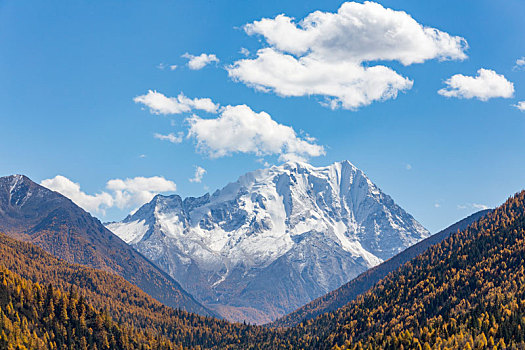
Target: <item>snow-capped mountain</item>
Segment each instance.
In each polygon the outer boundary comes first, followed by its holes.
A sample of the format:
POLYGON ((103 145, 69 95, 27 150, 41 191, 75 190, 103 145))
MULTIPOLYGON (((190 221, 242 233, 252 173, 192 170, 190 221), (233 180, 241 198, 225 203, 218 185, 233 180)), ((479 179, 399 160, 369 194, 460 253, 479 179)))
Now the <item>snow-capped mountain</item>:
POLYGON ((208 306, 228 319, 263 323, 279 317, 351 280, 362 272, 378 264, 428 236, 429 232, 370 181, 363 172, 346 160, 326 167, 314 167, 306 163, 292 162, 248 173, 212 195, 182 199, 179 195, 158 196, 121 222, 108 224, 108 228, 175 278, 183 287, 208 306))

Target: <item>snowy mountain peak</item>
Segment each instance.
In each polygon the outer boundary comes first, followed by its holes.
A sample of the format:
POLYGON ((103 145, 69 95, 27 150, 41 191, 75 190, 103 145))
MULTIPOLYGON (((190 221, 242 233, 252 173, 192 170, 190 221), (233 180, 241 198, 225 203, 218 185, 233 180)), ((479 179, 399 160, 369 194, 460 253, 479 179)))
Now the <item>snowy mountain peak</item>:
POLYGON ((0 180, 3 184, 4 186, 9 188, 9 193, 11 193, 15 191, 19 186, 23 184, 26 179, 29 180, 26 176, 18 174, 14 175, 12 175, 4 177, 1 177, 0 180))
POLYGON ((364 173, 348 161, 341 161, 322 168, 299 162, 290 162, 250 172, 210 195, 183 199, 176 195, 158 196, 121 222, 109 224, 108 228, 156 263, 200 299, 230 319, 260 322, 275 318, 345 283, 367 269, 378 264, 428 236, 428 231, 369 180, 364 173))
POLYGON ((7 204, 13 207, 19 207, 24 205, 31 196, 37 196, 42 197, 45 190, 34 184, 29 178, 24 175, 17 174, 3 177, 0 178, 0 197, 5 199, 7 204))

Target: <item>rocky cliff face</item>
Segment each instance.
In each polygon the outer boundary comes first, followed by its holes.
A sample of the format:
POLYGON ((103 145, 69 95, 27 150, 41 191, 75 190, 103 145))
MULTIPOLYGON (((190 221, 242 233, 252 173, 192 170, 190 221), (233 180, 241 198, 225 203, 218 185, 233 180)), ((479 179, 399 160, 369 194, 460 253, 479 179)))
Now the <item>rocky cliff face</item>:
POLYGON ((294 162, 249 173, 211 195, 183 199, 178 196, 158 196, 121 222, 108 224, 108 228, 158 265, 201 301, 229 319, 261 323, 275 319, 336 288, 429 235, 428 231, 371 182, 363 172, 346 160, 326 167, 316 167, 303 163, 294 162))

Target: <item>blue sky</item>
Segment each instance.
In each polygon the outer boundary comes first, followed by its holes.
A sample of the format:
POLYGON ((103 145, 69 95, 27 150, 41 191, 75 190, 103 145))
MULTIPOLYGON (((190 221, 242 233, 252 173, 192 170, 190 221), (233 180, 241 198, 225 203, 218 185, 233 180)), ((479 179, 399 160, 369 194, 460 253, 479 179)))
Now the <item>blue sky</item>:
POLYGON ((378 1, 382 8, 395 10, 394 14, 380 10, 375 2, 365 5, 370 12, 406 19, 399 11, 405 11, 418 24, 467 41, 469 47, 442 48, 434 53, 422 49, 419 41, 393 59, 386 57, 393 52, 380 46, 370 60, 359 59, 370 47, 358 43, 382 29, 367 21, 361 32, 339 32, 337 39, 351 37, 355 46, 341 49, 337 40, 324 40, 334 33, 322 26, 315 41, 289 38, 271 27, 254 26, 251 33, 243 26, 268 17, 272 26, 279 13, 293 19, 292 26, 316 10, 335 14, 343 3, 336 1, 117 1, 99 2, 77 1, 0 1, 0 175, 24 173, 37 182, 55 178, 54 185, 73 192, 70 181, 80 185, 80 199, 102 220, 119 220, 154 192, 163 191, 194 197, 221 187, 244 173, 271 164, 278 164, 287 155, 307 157, 310 164, 322 166, 346 158, 364 171, 377 185, 432 232, 438 230, 484 206, 496 206, 525 186, 525 113, 514 106, 525 99, 525 65, 518 65, 525 54, 524 1, 378 1), (304 57, 329 70, 338 69, 337 51, 348 62, 339 75, 321 75, 318 92, 308 92, 311 86, 296 84, 290 89, 282 76, 258 79, 261 66, 243 66, 235 72, 230 68, 241 60, 258 63, 259 49, 276 51, 277 58, 304 57), (397 95, 356 103, 363 91, 358 83, 355 94, 340 96, 336 80, 341 76, 353 79, 351 69, 366 69, 380 65, 397 79, 397 95), (206 127, 222 129, 235 120, 262 121, 284 135, 285 143, 255 132, 258 142, 236 150, 237 140, 224 144, 228 134, 214 141, 207 138, 206 127), (183 93, 191 102, 181 104, 190 111, 177 114, 153 114, 145 103, 133 101, 138 96, 147 96, 150 89, 171 98, 183 93), (190 69, 185 55, 214 54, 218 59, 199 69, 190 69), (219 106, 218 113, 193 108, 206 97, 219 106), (438 93, 448 79, 460 73, 450 83, 457 87, 448 97, 438 93), (188 181, 195 176, 196 166, 206 170, 200 181, 188 181), (472 80, 483 67, 489 81, 472 80), (228 121, 225 106, 247 105, 249 110, 232 107, 228 121), (171 135, 172 142, 155 138, 154 134, 171 135), (423 54, 422 63, 415 62, 418 54, 423 54), (332 100, 335 110, 326 105, 332 100), (206 119, 217 122, 207 126, 206 119))

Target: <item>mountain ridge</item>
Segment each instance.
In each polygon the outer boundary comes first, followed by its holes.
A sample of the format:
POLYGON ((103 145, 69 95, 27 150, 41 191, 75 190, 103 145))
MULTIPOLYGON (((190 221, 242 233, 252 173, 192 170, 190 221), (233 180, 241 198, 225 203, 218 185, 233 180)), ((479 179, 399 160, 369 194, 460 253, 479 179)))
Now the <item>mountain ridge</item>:
POLYGON ((48 252, 66 261, 100 269, 120 275, 158 300, 170 306, 210 315, 214 314, 199 303, 167 274, 104 227, 99 220, 93 217, 64 196, 37 184, 24 175, 13 175, 0 178, 0 231, 12 237, 36 244, 48 252))

